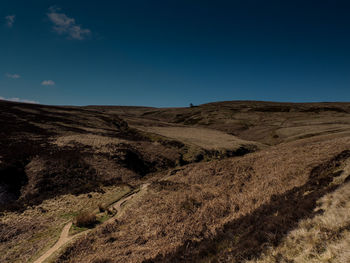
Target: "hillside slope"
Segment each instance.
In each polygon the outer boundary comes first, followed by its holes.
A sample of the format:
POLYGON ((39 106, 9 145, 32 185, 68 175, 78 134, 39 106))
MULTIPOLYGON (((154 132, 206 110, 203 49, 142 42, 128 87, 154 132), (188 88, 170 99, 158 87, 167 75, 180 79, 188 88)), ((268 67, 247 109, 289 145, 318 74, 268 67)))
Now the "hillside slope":
POLYGON ((321 138, 285 144, 250 154, 244 157, 191 165, 157 179, 153 178, 152 183, 147 193, 132 202, 118 221, 108 226, 102 226, 89 236, 74 243, 55 262, 80 262, 84 260, 93 262, 98 258, 104 262, 240 262, 259 256, 268 247, 278 245, 288 232, 295 228, 300 220, 311 218, 318 214, 314 210, 317 206, 317 201, 324 195, 337 189, 338 185, 349 184, 349 174, 345 174, 337 183, 332 183, 343 170, 350 157, 350 135, 342 138, 321 138))
POLYGON ((291 262, 318 262, 325 259, 331 262, 345 262, 350 259, 348 241, 350 237, 348 215, 350 176, 350 103, 315 103, 305 104, 258 102, 225 102, 211 103, 189 108, 159 108, 108 106, 62 107, 27 104, 0 101, 0 222, 0 262, 33 262, 52 248, 67 224, 73 223, 69 233, 71 241, 51 255, 47 262, 291 262), (86 228, 78 228, 75 219, 84 210, 95 214, 99 222, 86 228), (112 209, 118 203, 119 209, 112 209))
POLYGON ((0 177, 0 203, 18 206, 37 204, 43 200, 57 195, 69 193, 83 193, 98 189, 99 186, 121 183, 134 184, 145 175, 180 165, 205 159, 220 158, 228 156, 240 155, 258 149, 254 142, 247 142, 233 138, 237 143, 228 145, 219 149, 211 149, 186 142, 129 127, 127 123, 117 115, 95 110, 76 107, 58 107, 8 102, 2 101, 0 105, 0 177))
MULTIPOLYGON (((106 107, 102 111, 118 114, 126 120, 130 125, 151 126, 158 126, 179 125, 187 127, 198 127, 216 129, 238 137, 243 140, 254 141, 270 145, 274 145, 283 142, 295 140, 319 135, 349 131, 350 123, 348 116, 350 112, 350 103, 282 103, 250 101, 229 101, 205 104, 190 108, 166 108, 158 109, 154 108, 106 107)), ((96 105, 88 108, 99 109, 96 105)))

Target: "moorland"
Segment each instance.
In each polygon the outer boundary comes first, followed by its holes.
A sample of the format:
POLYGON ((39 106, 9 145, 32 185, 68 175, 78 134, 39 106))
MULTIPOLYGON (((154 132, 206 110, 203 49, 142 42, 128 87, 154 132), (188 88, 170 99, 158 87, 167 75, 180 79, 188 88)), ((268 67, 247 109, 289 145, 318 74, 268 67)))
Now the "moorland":
POLYGON ((52 106, 0 101, 0 262, 91 262, 95 263, 126 262, 350 262, 350 103, 285 103, 250 101, 236 101, 218 102, 179 108, 162 108, 123 106, 52 106))

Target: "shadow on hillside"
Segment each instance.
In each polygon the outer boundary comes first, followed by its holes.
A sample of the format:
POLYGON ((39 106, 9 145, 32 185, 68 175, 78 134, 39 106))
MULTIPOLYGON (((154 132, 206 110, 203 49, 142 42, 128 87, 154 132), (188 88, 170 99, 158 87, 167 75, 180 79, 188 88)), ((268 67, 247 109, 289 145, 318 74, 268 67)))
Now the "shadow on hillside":
POLYGON ((159 255, 153 259, 145 260, 144 263, 159 262, 240 262, 258 257, 268 246, 277 246, 290 230, 295 228, 300 220, 312 217, 324 211, 314 212, 317 202, 321 197, 330 192, 335 190, 337 186, 329 186, 334 177, 341 175, 335 172, 346 159, 350 158, 350 151, 348 150, 339 154, 329 161, 316 167, 311 171, 308 182, 304 186, 294 188, 281 195, 273 195, 269 203, 262 206, 250 214, 228 223, 212 238, 196 242, 188 240, 173 253, 166 255, 159 255))

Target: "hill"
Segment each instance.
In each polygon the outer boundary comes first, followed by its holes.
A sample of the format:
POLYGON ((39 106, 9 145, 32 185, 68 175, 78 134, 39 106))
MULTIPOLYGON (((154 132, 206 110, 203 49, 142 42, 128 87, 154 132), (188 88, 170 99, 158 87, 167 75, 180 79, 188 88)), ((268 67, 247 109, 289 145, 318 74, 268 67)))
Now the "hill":
POLYGON ((46 258, 50 262, 276 262, 345 262, 350 259, 348 248, 350 224, 348 213, 350 194, 350 103, 306 103, 302 104, 244 101, 210 103, 188 108, 158 108, 109 106, 59 107, 0 101, 0 201, 1 205, 0 262, 35 262, 54 245, 66 223, 74 222, 69 233, 70 239, 46 258), (98 222, 88 228, 79 228, 75 220, 81 211, 89 211, 97 216, 98 222))

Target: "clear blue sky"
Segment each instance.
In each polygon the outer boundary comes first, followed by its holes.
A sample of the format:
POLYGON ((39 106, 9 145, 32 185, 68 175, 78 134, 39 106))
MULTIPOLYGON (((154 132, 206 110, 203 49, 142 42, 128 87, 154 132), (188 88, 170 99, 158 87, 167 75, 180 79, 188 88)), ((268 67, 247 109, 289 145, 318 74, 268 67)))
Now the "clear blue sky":
POLYGON ((247 0, 216 1, 196 0, 158 0, 98 1, 2 0, 0 4, 0 97, 7 99, 36 101, 44 104, 87 105, 95 104, 106 105, 186 106, 191 102, 195 104, 224 100, 258 100, 303 102, 308 101, 350 101, 350 1, 296 0, 291 1, 247 0))

